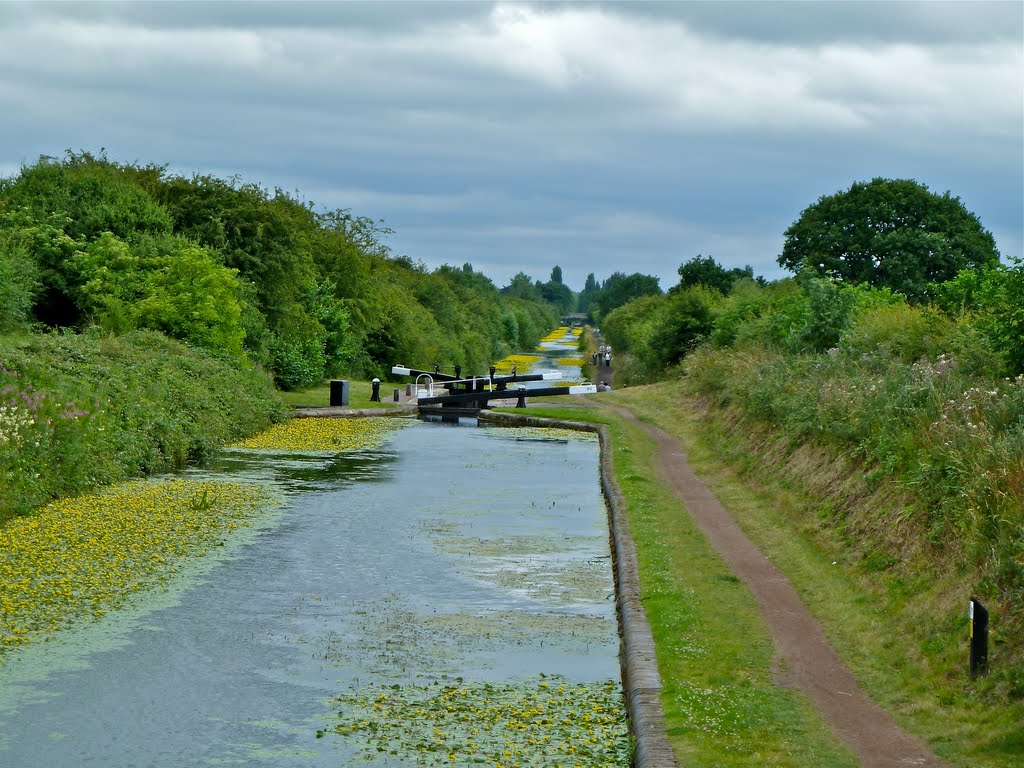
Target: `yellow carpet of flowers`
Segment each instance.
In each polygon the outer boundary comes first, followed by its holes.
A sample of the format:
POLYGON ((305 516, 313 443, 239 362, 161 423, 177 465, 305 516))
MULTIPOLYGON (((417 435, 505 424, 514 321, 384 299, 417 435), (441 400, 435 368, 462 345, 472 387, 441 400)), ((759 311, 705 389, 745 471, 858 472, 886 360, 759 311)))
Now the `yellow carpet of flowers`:
POLYGON ((135 592, 161 584, 178 569, 184 558, 197 556, 222 543, 224 536, 274 504, 272 492, 260 486, 231 482, 174 479, 121 484, 103 492, 59 500, 30 517, 16 518, 0 529, 0 659, 6 649, 51 637, 54 633, 78 621, 94 619, 119 606, 135 592))
POLYGON ((511 374, 514 367, 518 374, 523 374, 528 373, 531 366, 542 358, 538 355, 516 354, 511 354, 494 364, 498 374, 511 374))
POLYGON ((312 452, 334 452, 346 450, 359 450, 378 447, 390 433, 407 425, 409 420, 397 417, 371 417, 367 418, 295 418, 275 426, 251 438, 234 444, 228 447, 271 451, 312 452))
MULTIPOLYGON (((546 343, 559 342, 563 341, 570 332, 570 328, 567 326, 561 326, 549 332, 545 337, 542 338, 541 343, 546 343)), ((573 332, 573 335, 579 335, 573 332)))

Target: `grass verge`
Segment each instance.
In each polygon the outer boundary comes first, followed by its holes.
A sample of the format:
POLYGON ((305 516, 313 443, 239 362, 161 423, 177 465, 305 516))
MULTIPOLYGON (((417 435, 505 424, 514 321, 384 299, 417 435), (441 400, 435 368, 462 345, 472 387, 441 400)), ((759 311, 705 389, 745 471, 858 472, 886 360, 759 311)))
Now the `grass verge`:
POLYGON ((826 485, 812 474, 829 472, 829 463, 806 460, 802 482, 789 481, 777 462, 798 459, 798 454, 770 457, 752 444, 750 431, 732 430, 722 412, 705 412, 697 401, 682 396, 678 383, 629 388, 606 396, 631 409, 639 418, 656 424, 682 442, 692 466, 755 543, 789 578, 824 628, 828 637, 871 696, 891 712, 902 727, 925 738, 941 757, 956 767, 1011 768, 1024 764, 1024 703, 994 696, 991 681, 970 682, 966 676, 967 652, 966 599, 963 620, 947 626, 928 614, 936 593, 950 589, 956 574, 935 572, 934 583, 911 582, 880 564, 860 558, 851 540, 857 532, 831 525, 828 502, 807 492, 809 487, 826 485), (951 678, 943 660, 956 652, 963 656, 963 676, 951 678))
MULTIPOLYGON (((397 405, 393 400, 393 386, 386 382, 381 383, 381 402, 374 402, 370 400, 372 393, 372 384, 367 381, 350 380, 349 397, 349 407, 358 408, 393 407, 397 405)), ((314 387, 290 392, 279 391, 280 399, 287 405, 293 407, 321 407, 330 405, 330 387, 327 382, 314 387)))
POLYGON ((654 637, 663 687, 663 699, 668 735, 681 765, 698 767, 783 766, 794 768, 857 766, 855 758, 837 743, 812 706, 796 692, 773 684, 771 639, 758 614, 755 599, 715 553, 655 469, 654 443, 639 426, 628 423, 610 412, 593 408, 530 408, 530 415, 607 423, 612 431, 614 470, 628 505, 629 523, 638 551, 642 597, 654 637))

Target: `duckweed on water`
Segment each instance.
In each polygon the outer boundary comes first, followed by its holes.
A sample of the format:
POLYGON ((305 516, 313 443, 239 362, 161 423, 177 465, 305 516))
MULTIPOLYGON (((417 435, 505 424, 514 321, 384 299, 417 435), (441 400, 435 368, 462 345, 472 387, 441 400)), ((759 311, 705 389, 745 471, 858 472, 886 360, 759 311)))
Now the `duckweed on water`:
POLYGON ((199 556, 223 542, 223 537, 272 505, 275 499, 266 487, 229 482, 172 479, 158 482, 141 481, 119 485, 99 493, 58 500, 31 517, 14 519, 0 530, 0 651, 46 638, 75 622, 94 619, 123 604, 130 594, 164 583, 187 556, 199 556))
POLYGON ((363 418, 296 418, 275 426, 249 439, 234 444, 228 447, 272 451, 313 452, 335 452, 349 450, 361 450, 380 446, 389 434, 406 426, 410 420, 393 417, 369 417, 363 418))
POLYGON ((367 759, 384 752, 423 766, 484 765, 494 768, 517 768, 541 766, 548 768, 624 768, 629 765, 631 748, 620 688, 614 681, 574 684, 561 678, 540 676, 509 683, 466 682, 461 678, 439 680, 428 685, 390 686, 344 694, 336 699, 340 723, 317 733, 318 738, 332 733, 358 740, 367 759))

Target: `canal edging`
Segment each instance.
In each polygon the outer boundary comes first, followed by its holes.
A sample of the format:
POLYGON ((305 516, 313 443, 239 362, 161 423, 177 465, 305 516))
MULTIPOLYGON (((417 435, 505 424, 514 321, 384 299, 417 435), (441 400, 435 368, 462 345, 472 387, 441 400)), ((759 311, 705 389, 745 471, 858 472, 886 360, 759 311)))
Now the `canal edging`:
POLYGON ((604 425, 515 414, 482 411, 478 417, 480 421, 517 426, 559 428, 598 433, 600 443, 600 464, 601 484, 608 508, 610 534, 614 564, 614 576, 621 643, 620 660, 625 703, 636 745, 633 763, 634 768, 675 768, 677 763, 666 733, 660 698, 662 685, 657 666, 653 637, 640 597, 639 575, 635 544, 629 531, 625 500, 615 478, 613 469, 610 430, 604 425))

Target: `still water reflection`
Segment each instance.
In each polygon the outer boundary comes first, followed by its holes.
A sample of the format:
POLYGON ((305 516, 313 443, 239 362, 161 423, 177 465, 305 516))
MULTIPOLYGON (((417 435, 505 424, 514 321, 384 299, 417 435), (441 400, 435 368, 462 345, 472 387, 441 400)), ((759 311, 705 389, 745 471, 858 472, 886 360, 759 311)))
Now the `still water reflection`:
MULTIPOLYGON (((331 458, 228 452, 215 472, 279 485, 288 493, 284 511, 199 578, 105 622, 10 657, 0 669, 0 765, 24 768, 238 765, 253 766, 340 766, 352 764, 344 739, 315 739, 315 732, 329 721, 331 696, 353 686, 420 682, 448 674, 484 681, 500 681, 537 673, 557 673, 584 683, 618 676, 617 645, 604 505, 598 490, 598 443, 584 437, 541 439, 520 431, 416 422, 389 437, 385 449, 331 458)), ((369 765, 406 765, 392 756, 369 765)))

